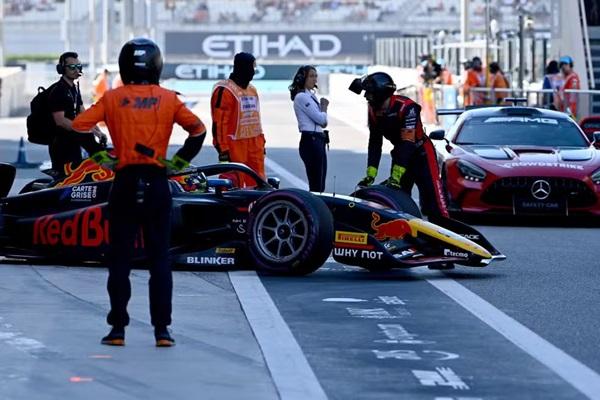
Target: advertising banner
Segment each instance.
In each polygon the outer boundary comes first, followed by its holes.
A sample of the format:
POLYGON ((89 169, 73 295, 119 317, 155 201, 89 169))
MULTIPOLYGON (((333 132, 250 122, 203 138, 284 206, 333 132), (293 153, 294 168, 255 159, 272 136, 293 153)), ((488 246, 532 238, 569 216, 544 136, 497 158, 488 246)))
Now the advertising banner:
MULTIPOLYGON (((163 66, 162 79, 169 79, 173 78, 183 80, 216 80, 228 78, 232 68, 232 63, 213 64, 201 63, 168 63, 163 66)), ((253 80, 291 80, 299 67, 299 64, 257 64, 256 73, 253 80)), ((356 75, 363 75, 367 73, 367 66, 363 64, 329 64, 325 65, 315 65, 319 74, 336 73, 344 73, 356 75)))
POLYGON ((375 39, 381 37, 398 37, 398 33, 393 31, 381 31, 371 32, 355 31, 333 32, 255 32, 243 33, 205 32, 174 31, 165 33, 165 55, 176 57, 189 57, 195 59, 218 59, 231 60, 235 54, 241 51, 251 52, 256 58, 271 60, 308 59, 326 60, 336 58, 360 57, 361 60, 372 58, 375 39))

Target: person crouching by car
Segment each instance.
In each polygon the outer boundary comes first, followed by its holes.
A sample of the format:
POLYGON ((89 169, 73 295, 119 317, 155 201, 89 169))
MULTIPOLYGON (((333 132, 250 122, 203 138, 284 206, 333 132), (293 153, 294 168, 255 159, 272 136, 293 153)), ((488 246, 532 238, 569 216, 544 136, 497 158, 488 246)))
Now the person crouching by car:
POLYGON ((356 186, 365 187, 373 184, 377 175, 382 152, 383 137, 389 140, 394 147, 391 152, 392 164, 390 176, 384 183, 390 188, 404 191, 409 194, 416 182, 424 213, 431 219, 449 216, 443 194, 434 147, 424 131, 420 116, 421 107, 406 96, 395 95, 396 86, 389 74, 377 72, 354 80, 348 89, 359 95, 364 90, 368 105, 369 138, 366 176, 356 186))
POLYGON ((317 99, 315 92, 317 85, 317 72, 314 66, 306 65, 299 68, 295 75, 292 83, 289 87, 291 98, 294 104, 294 109, 301 135, 299 150, 300 156, 305 165, 310 191, 321 192, 325 191, 325 185, 327 169, 327 159, 325 147, 329 142, 328 131, 322 129, 327 126, 327 112, 329 101, 325 98, 317 99))
MULTIPOLYGON (((79 132, 86 132, 99 122, 104 121, 109 129, 117 159, 115 175, 108 201, 109 223, 109 274, 107 287, 110 299, 110 310, 106 321, 113 327, 100 343, 107 345, 124 345, 125 328, 129 322, 127 305, 132 293, 129 277, 137 233, 142 227, 144 247, 150 270, 149 290, 151 322, 154 327, 156 346, 173 346, 175 342, 167 329, 171 322, 173 282, 168 253, 170 244, 171 218, 171 194, 167 177, 167 169, 178 170, 185 168, 201 149, 207 131, 201 120, 189 110, 177 96, 176 92, 159 87, 159 79, 163 64, 160 48, 151 40, 139 38, 131 40, 124 45, 119 56, 119 69, 125 86, 106 92, 98 102, 77 117, 73 123, 73 129, 79 132), (171 160, 165 158, 174 123, 181 125, 190 135, 171 160)), ((106 150, 92 155, 92 159, 99 163, 108 163, 112 161, 106 150)))

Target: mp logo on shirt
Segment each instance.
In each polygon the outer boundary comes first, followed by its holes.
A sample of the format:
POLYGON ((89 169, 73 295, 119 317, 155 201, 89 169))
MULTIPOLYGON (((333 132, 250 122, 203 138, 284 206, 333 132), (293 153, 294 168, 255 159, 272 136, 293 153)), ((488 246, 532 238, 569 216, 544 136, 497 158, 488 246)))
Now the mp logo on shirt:
POLYGON ((241 99, 241 111, 244 112, 257 112, 258 110, 258 98, 255 96, 242 96, 241 99))

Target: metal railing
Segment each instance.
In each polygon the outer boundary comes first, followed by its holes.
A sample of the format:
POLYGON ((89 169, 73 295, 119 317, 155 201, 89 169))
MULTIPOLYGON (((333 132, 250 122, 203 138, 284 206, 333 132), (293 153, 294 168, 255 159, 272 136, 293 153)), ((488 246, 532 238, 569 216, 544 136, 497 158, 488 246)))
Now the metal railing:
MULTIPOLYGON (((464 104, 460 87, 453 85, 444 85, 435 84, 431 85, 412 86, 405 89, 401 93, 416 100, 422 107, 422 119, 425 124, 433 124, 447 126, 453 122, 455 117, 446 117, 442 120, 437 116, 436 109, 450 109, 463 108, 464 104)), ((557 96, 557 92, 551 89, 515 88, 470 88, 471 92, 484 93, 483 104, 495 104, 489 99, 496 99, 496 93, 506 93, 506 97, 521 97, 528 100, 524 105, 552 109, 552 96, 557 96)), ((594 96, 600 97, 600 90, 584 90, 568 89, 563 92, 577 95, 577 110, 576 121, 595 114, 600 116, 600 109, 596 111, 593 104, 600 105, 592 100, 594 96)))

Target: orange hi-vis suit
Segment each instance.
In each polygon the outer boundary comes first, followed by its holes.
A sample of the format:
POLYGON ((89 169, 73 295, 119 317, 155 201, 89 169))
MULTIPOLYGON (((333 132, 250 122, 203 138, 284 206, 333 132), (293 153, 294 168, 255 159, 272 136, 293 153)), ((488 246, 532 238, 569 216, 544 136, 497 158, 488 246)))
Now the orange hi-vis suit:
POLYGON ((104 71, 98 75, 98 76, 93 82, 93 98, 94 102, 98 101, 104 94, 104 93, 110 89, 107 75, 104 71))
POLYGON ((103 121, 107 124, 114 146, 118 160, 116 171, 130 164, 150 164, 165 168, 158 158, 166 158, 167 149, 174 122, 182 126, 192 137, 204 134, 206 130, 201 120, 185 106, 174 91, 168 90, 156 85, 142 85, 130 84, 106 92, 102 98, 90 108, 78 116, 73 122, 73 130, 81 132, 88 131, 99 122, 103 121), (154 150, 154 155, 146 155, 139 151, 140 145, 146 148, 154 150))
POLYGON ((484 104, 485 97, 485 93, 481 92, 477 92, 471 91, 471 88, 476 87, 485 87, 485 74, 482 72, 478 72, 470 68, 467 73, 466 79, 463 85, 464 104, 465 106, 472 105, 479 105, 484 104))
POLYGON ((494 104, 500 104, 503 102, 504 98, 508 97, 508 92, 500 91, 497 92, 493 89, 505 89, 509 88, 509 84, 504 75, 500 72, 496 72, 495 74, 490 74, 490 83, 493 95, 492 94, 492 99, 494 102, 494 104))
POLYGON ((563 86, 560 91, 560 96, 561 100, 559 110, 565 112, 569 113, 575 119, 577 115, 577 93, 567 93, 563 90, 570 89, 580 89, 580 80, 578 75, 576 72, 572 71, 566 78, 563 86))
MULTIPOLYGON (((265 140, 261 125, 259 100, 257 92, 254 86, 250 84, 245 90, 239 86, 231 79, 226 79, 218 82, 214 87, 211 99, 211 111, 213 123, 212 129, 213 135, 213 143, 219 154, 228 153, 230 161, 244 163, 264 179, 266 177, 264 165, 265 151, 265 140)), ((246 180, 236 182, 241 186, 250 186, 255 183, 246 180)), ((244 178, 240 175, 238 179, 244 178)))

